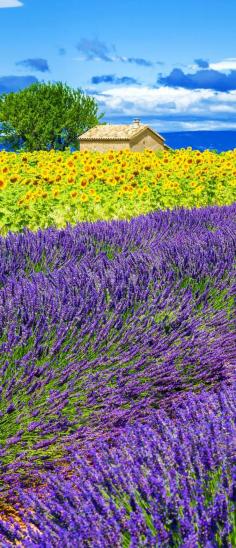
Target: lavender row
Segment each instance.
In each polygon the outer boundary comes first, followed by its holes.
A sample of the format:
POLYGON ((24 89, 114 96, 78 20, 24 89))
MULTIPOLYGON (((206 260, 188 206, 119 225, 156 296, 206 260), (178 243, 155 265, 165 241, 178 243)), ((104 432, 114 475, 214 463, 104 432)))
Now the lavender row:
POLYGON ((53 229, 10 236, 0 240, 0 379, 0 489, 5 490, 7 485, 21 481, 38 469, 53 468, 63 457, 72 442, 84 451, 88 442, 102 437, 108 441, 137 419, 147 424, 154 409, 168 409, 172 401, 184 398, 189 391, 199 392, 204 388, 211 389, 221 383, 231 384, 235 374, 235 307, 236 205, 228 207, 188 211, 161 212, 129 222, 120 222, 85 224, 59 231, 53 229))
POLYGON ((118 439, 110 443, 98 441, 95 448, 90 448, 84 457, 72 444, 63 469, 52 472, 40 472, 40 489, 10 490, 8 497, 8 505, 0 519, 0 544, 5 548, 18 544, 25 547, 64 548, 70 547, 113 548, 157 547, 195 548, 234 547, 236 540, 235 505, 236 501, 236 429, 235 386, 216 389, 212 392, 202 391, 201 395, 188 394, 184 402, 171 403, 172 418, 163 410, 153 412, 146 426, 137 421, 133 426, 126 426, 118 439), (14 514, 10 511, 14 503, 14 514))
POLYGON ((187 210, 181 208, 170 212, 161 211, 127 221, 120 221, 88 223, 81 223, 76 226, 61 230, 51 228, 34 233, 27 231, 22 234, 11 234, 6 238, 0 238, 0 282, 1 286, 14 277, 24 277, 38 271, 49 272, 62 269, 72 264, 78 266, 88 266, 96 258, 105 256, 113 262, 124 259, 127 255, 141 253, 152 255, 152 261, 162 274, 165 267, 171 269, 176 266, 183 275, 183 268, 187 270, 188 275, 204 274, 204 267, 209 272, 209 266, 212 261, 213 273, 217 259, 216 254, 221 250, 223 263, 226 259, 229 252, 228 260, 230 264, 235 250, 235 224, 236 204, 229 206, 187 210), (182 247, 175 256, 176 249, 182 247), (191 256, 193 252, 192 263, 191 256))

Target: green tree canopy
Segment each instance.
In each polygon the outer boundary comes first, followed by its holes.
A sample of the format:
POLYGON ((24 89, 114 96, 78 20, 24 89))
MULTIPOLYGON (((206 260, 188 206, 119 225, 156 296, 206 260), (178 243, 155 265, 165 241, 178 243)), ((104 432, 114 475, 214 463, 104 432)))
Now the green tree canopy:
POLYGON ((73 89, 61 82, 53 83, 48 83, 35 83, 25 89, 0 96, 0 141, 9 146, 15 150, 22 148, 27 151, 40 150, 44 150, 52 148, 56 149, 63 150, 67 147, 73 147, 77 149, 79 147, 78 136, 92 127, 98 124, 103 115, 98 115, 98 106, 94 98, 86 95, 81 89, 73 89))

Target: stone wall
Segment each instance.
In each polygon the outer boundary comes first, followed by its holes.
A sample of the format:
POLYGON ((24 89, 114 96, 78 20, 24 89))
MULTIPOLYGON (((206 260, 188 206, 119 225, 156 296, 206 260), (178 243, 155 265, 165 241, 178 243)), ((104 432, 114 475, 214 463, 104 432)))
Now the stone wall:
POLYGON ((115 141, 112 140, 108 141, 81 141, 80 144, 80 150, 82 151, 86 150, 93 151, 105 152, 109 150, 121 150, 130 149, 130 146, 128 141, 115 141))
POLYGON ((149 129, 145 129, 147 130, 141 134, 143 135, 138 136, 130 142, 128 141, 114 140, 104 141, 100 140, 96 141, 80 141, 80 150, 83 151, 83 150, 105 152, 109 150, 123 150, 128 149, 134 151, 141 151, 147 149, 147 148, 155 151, 158 150, 163 150, 164 146, 164 142, 159 137, 154 135, 149 129))
POLYGON ((132 142, 130 147, 132 151, 141 151, 148 148, 155 151, 156 150, 163 150, 164 146, 164 143, 160 138, 156 137, 147 129, 145 133, 142 134, 142 136, 138 137, 134 140, 132 142))

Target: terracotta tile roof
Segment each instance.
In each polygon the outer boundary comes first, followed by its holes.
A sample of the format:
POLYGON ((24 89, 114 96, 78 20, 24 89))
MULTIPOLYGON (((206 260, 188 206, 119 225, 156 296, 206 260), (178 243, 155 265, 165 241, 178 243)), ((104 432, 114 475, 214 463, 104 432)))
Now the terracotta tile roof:
POLYGON ((163 137, 147 126, 141 123, 138 125, 114 124, 100 124, 92 128, 83 134, 79 136, 79 140, 90 140, 94 141, 101 140, 116 140, 129 141, 148 128, 150 130, 163 141, 165 140, 163 137))

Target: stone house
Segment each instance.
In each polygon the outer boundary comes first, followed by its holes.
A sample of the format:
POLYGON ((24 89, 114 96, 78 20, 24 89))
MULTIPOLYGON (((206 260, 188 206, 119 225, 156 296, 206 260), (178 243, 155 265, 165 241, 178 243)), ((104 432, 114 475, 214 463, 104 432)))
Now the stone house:
POLYGON ((79 136, 80 150, 82 151, 86 150, 93 151, 105 152, 108 150, 121 150, 128 149, 134 151, 141 151, 145 149, 150 149, 154 151, 159 150, 166 150, 170 148, 165 144, 165 140, 162 136, 146 125, 142 124, 137 118, 130 124, 124 124, 120 125, 116 124, 100 124, 90 129, 86 132, 79 136))

